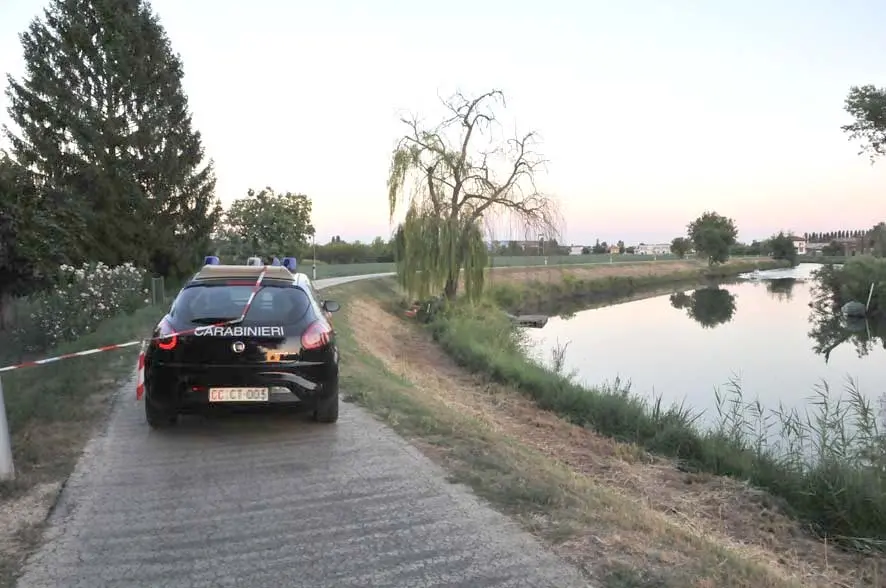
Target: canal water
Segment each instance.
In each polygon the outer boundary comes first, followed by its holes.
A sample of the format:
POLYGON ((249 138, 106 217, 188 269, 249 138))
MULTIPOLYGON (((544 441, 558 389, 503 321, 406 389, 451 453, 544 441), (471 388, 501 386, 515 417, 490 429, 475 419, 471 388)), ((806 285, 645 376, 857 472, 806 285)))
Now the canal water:
POLYGON ((853 379, 863 394, 876 402, 886 394, 886 345, 878 333, 884 329, 863 320, 850 323, 824 322, 812 313, 812 272, 822 266, 803 263, 794 269, 763 272, 758 277, 712 287, 697 288, 580 312, 568 317, 552 317, 545 328, 525 330, 532 344, 531 354, 547 365, 553 365, 552 350, 566 345, 562 368, 589 386, 628 380, 634 393, 650 400, 660 396, 665 405, 680 404, 702 413, 701 421, 710 425, 716 422, 715 388, 727 392, 730 380, 739 379, 745 402, 757 400, 767 409, 797 409, 803 413, 824 381, 830 386, 832 398, 844 394, 848 377, 853 379))

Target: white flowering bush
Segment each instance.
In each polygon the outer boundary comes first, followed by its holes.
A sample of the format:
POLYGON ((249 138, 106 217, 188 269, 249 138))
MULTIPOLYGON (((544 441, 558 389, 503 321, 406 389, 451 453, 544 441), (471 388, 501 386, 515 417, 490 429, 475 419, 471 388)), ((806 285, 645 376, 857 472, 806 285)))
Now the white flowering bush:
POLYGON ((18 327, 21 343, 30 351, 45 349, 64 341, 73 341, 84 334, 94 331, 102 321, 123 313, 131 313, 148 303, 148 290, 144 289, 147 271, 128 263, 113 268, 99 262, 83 264, 79 267, 61 265, 54 287, 31 297, 30 323, 18 327))

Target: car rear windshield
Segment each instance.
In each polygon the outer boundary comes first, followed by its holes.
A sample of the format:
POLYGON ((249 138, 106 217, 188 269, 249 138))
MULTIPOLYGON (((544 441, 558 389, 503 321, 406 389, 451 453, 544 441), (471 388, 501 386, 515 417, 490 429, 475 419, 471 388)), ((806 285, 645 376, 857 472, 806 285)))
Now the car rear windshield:
MULTIPOLYGON (((254 285, 207 284, 190 286, 184 289, 176 300, 172 310, 172 316, 179 321, 201 324, 208 324, 240 317, 254 288, 254 285)), ((252 303, 246 317, 247 322, 257 324, 297 324, 311 308, 311 301, 306 292, 295 286, 262 286, 252 303)))

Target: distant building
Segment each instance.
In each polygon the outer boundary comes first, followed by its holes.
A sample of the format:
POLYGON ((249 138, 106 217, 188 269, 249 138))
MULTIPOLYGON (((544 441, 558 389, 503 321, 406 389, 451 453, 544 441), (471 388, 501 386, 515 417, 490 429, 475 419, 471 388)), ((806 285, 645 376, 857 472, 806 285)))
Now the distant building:
POLYGON ((668 243, 664 244, 641 244, 636 246, 634 252, 639 255, 665 255, 671 253, 671 245, 668 243))
POLYGON ((818 255, 823 255, 823 249, 829 245, 826 243, 816 243, 806 242, 806 254, 815 256, 818 255))
POLYGON ((619 254, 620 252, 620 247, 617 245, 611 245, 609 248, 609 253, 612 254, 619 254))
POLYGON ((806 255, 807 251, 807 242, 805 238, 798 236, 793 236, 791 237, 794 247, 799 255, 806 255))
POLYGON ((581 255, 584 248, 584 246, 578 245, 575 245, 571 246, 569 251, 569 255, 581 255))
POLYGON ((511 251, 536 252, 540 252, 542 248, 541 242, 537 240, 533 241, 523 240, 519 241, 515 240, 501 240, 488 242, 487 246, 490 251, 496 250, 511 251))

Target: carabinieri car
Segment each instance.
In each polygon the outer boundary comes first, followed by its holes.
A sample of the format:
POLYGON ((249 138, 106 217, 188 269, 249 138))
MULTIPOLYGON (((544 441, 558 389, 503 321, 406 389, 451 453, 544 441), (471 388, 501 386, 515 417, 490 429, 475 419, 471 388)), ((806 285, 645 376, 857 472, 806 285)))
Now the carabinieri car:
POLYGON ((322 299, 307 276, 295 271, 295 260, 287 257, 282 265, 262 266, 219 265, 216 257, 206 257, 206 264, 180 291, 167 314, 155 328, 152 340, 145 353, 144 394, 146 420, 153 429, 176 424, 180 414, 200 411, 212 405, 251 405, 281 402, 299 402, 311 409, 315 420, 327 423, 337 422, 339 412, 339 354, 330 315, 340 309, 337 302, 322 299), (264 276, 248 310, 243 314, 262 271, 264 276))

